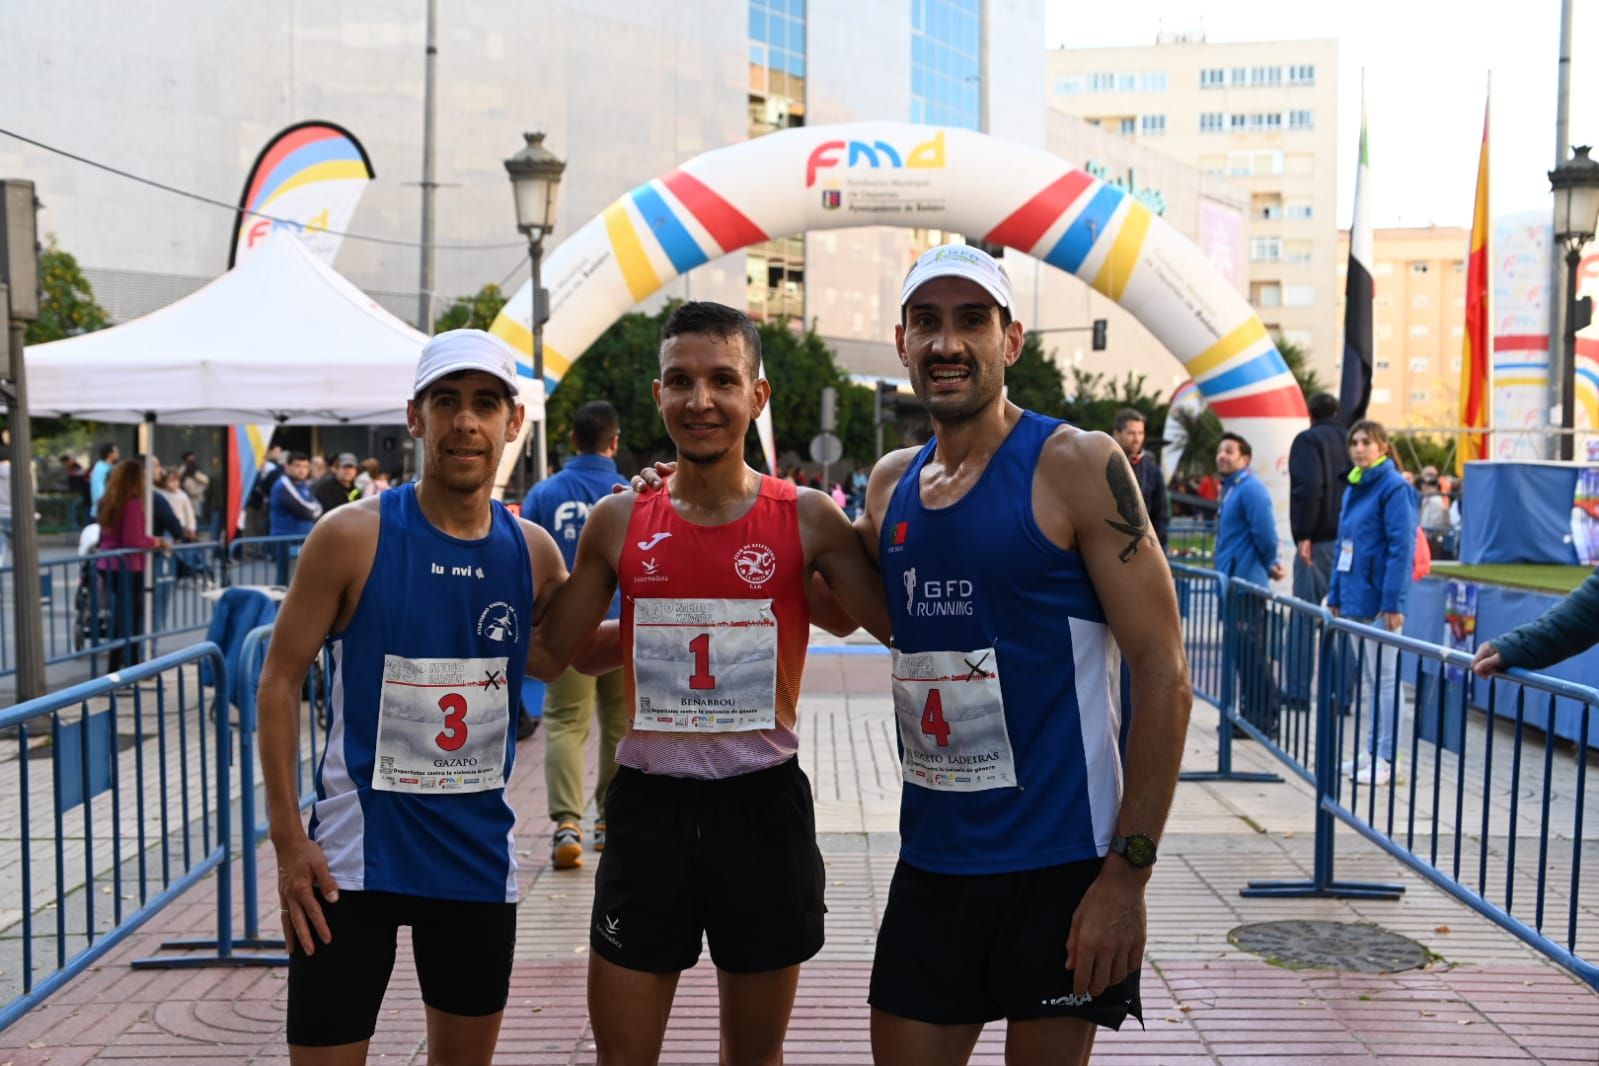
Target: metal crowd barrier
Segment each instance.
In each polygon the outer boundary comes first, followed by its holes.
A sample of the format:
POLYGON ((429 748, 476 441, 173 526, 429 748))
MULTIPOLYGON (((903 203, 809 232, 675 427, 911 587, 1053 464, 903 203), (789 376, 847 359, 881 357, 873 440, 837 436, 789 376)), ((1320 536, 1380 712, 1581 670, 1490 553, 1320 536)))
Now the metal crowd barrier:
POLYGON ((229 585, 288 585, 301 546, 307 537, 303 534, 272 536, 240 537, 229 542, 228 550, 229 585))
POLYGON ((1276 774, 1234 771, 1232 763, 1232 745, 1237 718, 1234 712, 1236 685, 1234 677, 1238 638, 1229 615, 1231 581, 1217 572, 1175 562, 1170 564, 1176 586, 1183 639, 1194 693, 1216 705, 1219 709, 1217 766, 1214 771, 1185 771, 1180 778, 1187 781, 1241 781, 1276 782, 1281 780, 1276 774))
POLYGON ((1192 517, 1175 517, 1168 522, 1167 533, 1167 550, 1170 558, 1187 562, 1207 561, 1213 558, 1217 524, 1214 518, 1192 517))
POLYGON ((215 644, 202 643, 1 711, 0 729, 15 729, 16 757, 0 761, 0 787, 16 798, 17 840, 7 865, 14 873, 0 882, 7 924, 21 932, 9 937, 21 959, 3 978, 13 992, 0 1015, 0 1028, 6 1027, 109 951, 189 887, 214 870, 217 876, 215 954, 141 960, 135 966, 254 965, 254 958, 234 954, 231 932, 231 731, 223 697, 226 672, 222 654, 215 644), (198 680, 201 661, 211 663, 217 683, 206 687, 198 680))
MULTIPOLYGON (((257 814, 257 690, 273 628, 269 624, 250 630, 241 647, 238 667, 245 679, 240 707, 239 738, 241 793, 241 874, 244 911, 244 935, 235 943, 256 948, 283 950, 286 946, 282 940, 260 938, 259 917, 257 854, 259 843, 268 836, 269 824, 257 814)), ((315 770, 320 763, 331 721, 332 655, 325 650, 317 668, 306 677, 304 692, 307 715, 296 772, 300 810, 306 810, 316 801, 315 770)), ((280 961, 286 965, 288 961, 286 954, 280 961)))
MULTIPOLYGON (((1336 823, 1342 822, 1420 876, 1599 989, 1599 966, 1583 957, 1599 954, 1599 924, 1580 892, 1591 734, 1599 723, 1599 690, 1516 669, 1487 682, 1470 674, 1470 655, 1347 620, 1327 618, 1313 607, 1234 581, 1224 585, 1230 604, 1254 603, 1230 615, 1253 628, 1267 651, 1294 649, 1275 640, 1299 619, 1316 626, 1315 710, 1309 748, 1284 735, 1283 716, 1271 732, 1240 722, 1302 776, 1311 765, 1317 797, 1313 874, 1308 882, 1251 882, 1242 896, 1395 899, 1404 889, 1398 884, 1342 881, 1335 877, 1336 823), (1386 782, 1358 761, 1384 749, 1379 721, 1391 726, 1393 769, 1386 782), (1577 723, 1579 739, 1569 747, 1549 730, 1557 716, 1577 723), (1528 738, 1528 726, 1544 731, 1542 738, 1528 738)), ((1241 655, 1245 686, 1259 685, 1268 696, 1287 677, 1285 657, 1253 659, 1241 655)))

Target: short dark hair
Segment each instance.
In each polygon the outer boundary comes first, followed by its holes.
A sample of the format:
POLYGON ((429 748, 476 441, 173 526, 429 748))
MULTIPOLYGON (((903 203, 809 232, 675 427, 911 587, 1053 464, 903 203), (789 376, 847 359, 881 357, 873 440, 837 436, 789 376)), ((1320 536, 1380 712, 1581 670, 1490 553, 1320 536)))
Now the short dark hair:
POLYGON ((762 354, 762 347, 758 329, 745 313, 734 308, 710 301, 688 301, 677 306, 662 327, 660 339, 663 347, 667 340, 680 335, 699 335, 716 337, 726 340, 735 337, 741 338, 752 381, 759 376, 762 354))
POLYGON ((186 462, 197 459, 195 451, 187 451, 183 453, 182 452, 181 461, 186 462))
POLYGON ((614 406, 603 400, 589 401, 578 408, 572 418, 572 432, 578 452, 595 453, 609 445, 619 432, 619 416, 614 406))
POLYGON ((1338 416, 1340 405, 1338 398, 1327 392, 1318 392, 1310 397, 1308 405, 1309 414, 1313 421, 1323 421, 1338 416))
POLYGON ((1114 420, 1114 430, 1118 432, 1124 429, 1126 425, 1132 422, 1147 423, 1147 419, 1143 413, 1133 408, 1123 408, 1116 413, 1114 420))
POLYGON ((1232 441, 1236 443, 1242 456, 1252 459, 1252 447, 1246 439, 1236 433, 1230 432, 1226 432, 1221 435, 1218 442, 1232 441))
POLYGON ((302 451, 292 451, 288 454, 286 462, 291 463, 303 461, 309 462, 309 458, 308 454, 302 451))
POLYGON ((111 441, 100 445, 98 451, 99 458, 106 461, 111 455, 117 451, 117 445, 111 441))

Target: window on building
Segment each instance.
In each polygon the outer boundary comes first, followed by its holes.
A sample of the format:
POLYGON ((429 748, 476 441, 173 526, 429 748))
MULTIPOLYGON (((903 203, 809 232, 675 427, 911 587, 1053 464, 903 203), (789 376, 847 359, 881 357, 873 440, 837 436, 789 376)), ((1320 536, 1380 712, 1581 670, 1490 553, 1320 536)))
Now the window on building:
POLYGON ((1276 308, 1282 306, 1282 288, 1280 284, 1273 282, 1252 282, 1250 298, 1252 305, 1258 309, 1276 308))
POLYGON ((1220 112, 1206 112, 1200 114, 1199 125, 1200 132, 1205 133, 1221 132, 1224 127, 1225 116, 1220 112))
POLYGON ((1082 92, 1084 88, 1084 82, 1083 75, 1079 73, 1063 76, 1057 79, 1055 83, 1055 94, 1060 95, 1070 95, 1082 92))
POLYGON ((1289 128, 1296 130, 1309 130, 1314 128, 1312 111, 1307 109, 1293 110, 1289 112, 1289 128))
POLYGON ((1411 306, 1414 308, 1424 308, 1430 306, 1430 298, 1428 294, 1424 293, 1419 293, 1412 297, 1411 306))
POLYGON ((1417 275, 1425 274, 1429 273, 1430 267, 1428 262, 1424 261, 1413 261, 1408 264, 1410 272, 1417 275))
POLYGON ((1409 331, 1409 336, 1413 339, 1420 339, 1430 336, 1430 327, 1422 323, 1411 324, 1409 331))
POLYGON ((1284 257, 1286 261, 1296 263, 1304 263, 1312 261, 1314 252, 1313 243, 1307 240, 1293 240, 1285 242, 1284 248, 1284 257))
POLYGON ((1205 89, 1221 88, 1226 85, 1226 71, 1222 68, 1205 68, 1200 70, 1200 88, 1205 89))
POLYGON ((1089 92, 1103 92, 1114 91, 1116 82, 1116 76, 1114 72, 1092 72, 1087 75, 1087 87, 1089 92))
POLYGON ((1391 365, 1389 360, 1383 359, 1377 359, 1374 364, 1377 371, 1388 370, 1391 365))
POLYGON ((1427 402, 1429 397, 1428 391, 1424 389, 1419 389, 1410 391, 1410 401, 1414 404, 1419 404, 1427 402))
POLYGON ((1230 84, 1235 87, 1248 85, 1248 68, 1244 67, 1233 67, 1230 72, 1230 84))
POLYGON ((1166 116, 1162 114, 1148 115, 1140 115, 1140 134, 1148 136, 1165 134, 1166 124, 1166 116))
POLYGON ((1199 167, 1202 172, 1209 175, 1224 175, 1227 167, 1227 157, 1220 155, 1200 156, 1199 167))
POLYGON ((1454 355, 1450 361, 1451 371, 1457 373, 1461 370, 1462 359, 1461 355, 1454 355))
POLYGON ((1137 122, 1135 118, 1131 117, 1124 117, 1119 120, 1119 131, 1122 135, 1131 136, 1135 134, 1137 122))
POLYGON ((1283 302, 1285 307, 1308 307, 1313 305, 1315 300, 1315 286, 1307 284, 1290 284, 1283 287, 1283 302))
POLYGON ((1250 246, 1250 257, 1252 261, 1263 262, 1276 262, 1282 258, 1282 239, 1277 236, 1252 236, 1250 246))
POLYGON ((1258 203, 1256 217, 1265 220, 1277 220, 1283 218, 1282 202, 1274 200, 1265 200, 1258 203))
MULTIPOLYGON (((748 108, 751 138, 775 131, 805 125, 806 23, 804 4, 786 0, 751 0, 749 9, 750 67, 748 108)), ((802 236, 757 243, 747 248, 747 310, 751 317, 761 322, 782 317, 804 320, 805 308, 804 272, 805 248, 802 236)))
POLYGON ((1257 66, 1249 69, 1249 84, 1253 86, 1273 86, 1282 84, 1282 66, 1257 66))
POLYGON ((1411 372, 1421 373, 1427 371, 1430 365, 1429 359, 1425 357, 1414 357, 1409 360, 1409 368, 1411 372))
POLYGON ((1234 113, 1229 116, 1229 125, 1230 129, 1236 132, 1244 129, 1247 121, 1247 115, 1240 113, 1234 113))
POLYGON ((1139 75, 1133 72, 1119 72, 1117 75, 1117 91, 1124 92, 1128 92, 1135 91, 1139 86, 1139 75))
POLYGON ((1168 87, 1168 74, 1162 70, 1155 72, 1144 72, 1139 75, 1139 88, 1143 91, 1165 91, 1168 87))
POLYGON ((1313 203, 1306 201, 1289 201, 1286 206, 1286 217, 1292 220, 1308 220, 1314 217, 1313 203))
POLYGON ((1465 272, 1466 266, 1465 262, 1462 260, 1456 260, 1451 262, 1452 271, 1457 274, 1465 272))
POLYGON ((1313 349, 1313 332, 1307 329, 1297 328, 1292 328, 1281 331, 1281 336, 1285 340, 1307 353, 1313 349))
POLYGON ((1276 131, 1281 129, 1283 122, 1283 117, 1281 112, 1269 112, 1264 115, 1264 127, 1269 131, 1276 131))
POLYGON ((1371 394, 1370 401, 1372 405, 1385 405, 1391 402, 1391 390, 1387 388, 1377 388, 1373 387, 1371 394))
POLYGON ((1288 67, 1288 79, 1290 85, 1313 85, 1315 81, 1315 66, 1308 64, 1301 64, 1288 67))
POLYGON ((1379 261, 1372 267, 1372 272, 1374 276, 1388 276, 1392 274, 1394 264, 1390 261, 1379 261))
MULTIPOLYGON (((917 0, 912 6, 912 31, 911 38, 912 82, 911 119, 915 122, 977 129, 981 127, 980 105, 982 0, 917 0)), ((1087 77, 1090 92, 1114 87, 1115 74, 1090 73, 1087 77), (1095 79, 1110 78, 1110 85, 1100 85, 1095 79)), ((796 7, 795 0, 788 0, 787 7, 796 7)))

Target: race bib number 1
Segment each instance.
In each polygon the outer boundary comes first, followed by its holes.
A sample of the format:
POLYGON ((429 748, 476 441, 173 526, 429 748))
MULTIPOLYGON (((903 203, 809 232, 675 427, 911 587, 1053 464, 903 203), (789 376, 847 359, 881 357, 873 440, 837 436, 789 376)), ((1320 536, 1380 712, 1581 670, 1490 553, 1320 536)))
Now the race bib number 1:
POLYGON ((637 698, 633 728, 645 731, 690 732, 732 732, 775 728, 775 695, 777 628, 771 600, 729 599, 640 598, 634 601, 633 658, 637 698))
POLYGON ((903 750, 903 780, 931 790, 976 791, 1017 786, 1016 769, 1005 720, 995 650, 990 648, 969 652, 893 652, 892 690, 903 750))
POLYGON ((506 658, 416 659, 386 655, 372 780, 374 790, 434 794, 477 792, 503 788, 509 720, 508 664, 506 658))

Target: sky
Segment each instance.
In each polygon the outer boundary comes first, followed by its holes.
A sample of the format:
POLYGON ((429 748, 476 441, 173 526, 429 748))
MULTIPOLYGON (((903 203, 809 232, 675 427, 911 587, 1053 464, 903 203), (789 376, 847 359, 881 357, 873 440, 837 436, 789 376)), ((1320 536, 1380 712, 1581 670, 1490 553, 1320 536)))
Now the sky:
MULTIPOLYGON (((1050 48, 1153 44, 1158 32, 1202 31, 1209 42, 1234 42, 1330 38, 1339 40, 1338 223, 1348 227, 1358 146, 1361 74, 1364 67, 1371 165, 1371 218, 1374 226, 1470 226, 1486 89, 1491 69, 1493 89, 1490 137, 1490 203, 1495 217, 1523 210, 1551 210, 1547 172, 1554 164, 1560 0, 1340 0, 1331 4, 1288 0, 1151 0, 1089 6, 1080 0, 1046 0, 1046 43, 1050 48)), ((1570 144, 1599 144, 1599 0, 1572 0, 1570 144)))

